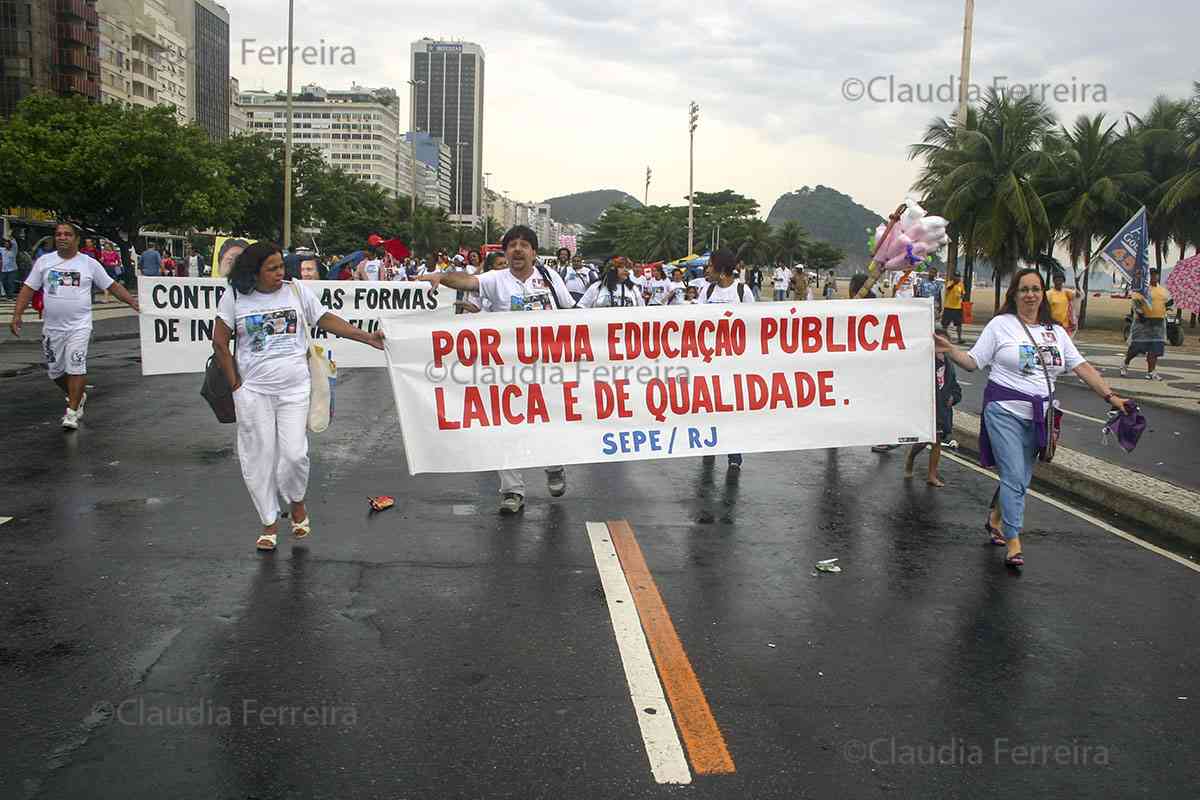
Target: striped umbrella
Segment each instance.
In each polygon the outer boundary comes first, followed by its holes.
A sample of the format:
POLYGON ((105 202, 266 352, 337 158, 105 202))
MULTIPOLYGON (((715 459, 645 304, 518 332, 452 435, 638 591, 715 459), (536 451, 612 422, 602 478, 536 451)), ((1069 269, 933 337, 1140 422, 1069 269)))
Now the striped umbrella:
POLYGON ((1179 262, 1174 266, 1166 279, 1165 284, 1176 306, 1195 312, 1200 314, 1200 254, 1179 262))

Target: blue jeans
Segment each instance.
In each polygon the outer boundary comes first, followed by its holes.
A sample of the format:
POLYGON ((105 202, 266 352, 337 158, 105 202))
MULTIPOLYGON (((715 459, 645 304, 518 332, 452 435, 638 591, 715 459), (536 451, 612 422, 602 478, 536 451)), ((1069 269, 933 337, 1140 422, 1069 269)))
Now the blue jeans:
POLYGON ((16 269, 0 273, 0 282, 2 285, 4 294, 15 297, 18 291, 18 272, 16 269))
POLYGON ((988 405, 984 413, 984 419, 1000 478, 998 501, 1001 514, 1003 535, 1010 540, 1018 537, 1022 528, 1026 494, 1031 481, 1039 449, 1033 421, 1017 417, 994 402, 988 405))
POLYGON ((774 289, 774 301, 785 301, 787 298, 787 290, 774 289))

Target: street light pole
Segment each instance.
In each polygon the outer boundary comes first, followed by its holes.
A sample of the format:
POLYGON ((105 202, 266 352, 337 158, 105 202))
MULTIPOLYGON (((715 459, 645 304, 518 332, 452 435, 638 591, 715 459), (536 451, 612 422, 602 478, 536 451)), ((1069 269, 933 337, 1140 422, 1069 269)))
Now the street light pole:
POLYGON ((689 108, 689 162, 688 225, 688 255, 694 253, 694 161, 694 134, 698 124, 699 107, 693 100, 689 108))
POLYGON ((293 49, 294 17, 294 0, 288 0, 288 49, 287 72, 286 125, 284 148, 284 194, 283 247, 285 252, 290 245, 292 207, 292 169, 293 121, 293 49))
POLYGON ((648 207, 648 193, 651 180, 652 171, 649 165, 646 169, 645 188, 644 201, 644 205, 648 207))
POLYGON ((484 191, 483 195, 484 199, 484 244, 488 243, 489 236, 490 210, 488 206, 488 192, 487 183, 491 173, 489 172, 484 172, 484 191))
POLYGON ((958 123, 965 126, 967 119, 968 89, 970 80, 971 54, 972 47, 973 31, 974 0, 965 0, 965 7, 960 76, 958 115, 958 123))
POLYGON ((412 162, 412 198, 409 203, 409 219, 417 215, 417 86, 424 86, 426 81, 409 79, 409 84, 408 126, 409 157, 412 162))

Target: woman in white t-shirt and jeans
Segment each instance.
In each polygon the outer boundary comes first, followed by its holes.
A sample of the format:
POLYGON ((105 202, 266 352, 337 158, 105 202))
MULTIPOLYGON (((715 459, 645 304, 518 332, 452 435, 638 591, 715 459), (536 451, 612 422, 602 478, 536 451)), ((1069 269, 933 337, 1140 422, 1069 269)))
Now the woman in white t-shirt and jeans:
POLYGON ((214 354, 232 389, 237 418, 237 448, 242 474, 264 529, 255 543, 258 550, 275 550, 279 494, 290 504, 291 530, 297 539, 310 535, 312 527, 305 505, 309 469, 307 425, 311 387, 307 359, 306 322, 333 334, 383 349, 383 332, 369 333, 351 325, 322 306, 316 296, 299 282, 285 282, 281 250, 270 242, 256 242, 240 253, 228 276, 229 286, 219 302, 213 336, 214 354), (236 335, 236 366, 229 344, 236 335))
POLYGON ((981 465, 998 467, 1001 482, 985 525, 993 544, 1007 547, 1005 564, 1016 569, 1024 566, 1020 537, 1026 496, 1038 455, 1047 442, 1044 408, 1049 396, 1047 371, 1051 382, 1069 369, 1114 408, 1124 412, 1125 400, 1114 393, 1095 368, 1086 362, 1065 330, 1052 321, 1041 274, 1035 269, 1023 269, 1013 277, 1001 310, 993 317, 969 352, 961 351, 944 336, 935 335, 936 349, 967 371, 990 366, 989 381, 984 393, 980 442, 981 465))

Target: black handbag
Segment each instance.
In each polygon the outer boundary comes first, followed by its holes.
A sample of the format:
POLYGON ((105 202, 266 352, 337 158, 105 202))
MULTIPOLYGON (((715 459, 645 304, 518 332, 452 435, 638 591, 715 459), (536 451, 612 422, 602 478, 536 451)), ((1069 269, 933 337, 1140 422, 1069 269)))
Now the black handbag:
MULTIPOLYGON (((217 418, 218 422, 228 424, 237 422, 235 404, 232 388, 214 353, 207 361, 203 382, 200 394, 209 404, 217 418)), ((236 330, 233 330, 230 339, 231 353, 236 352, 236 330)), ((236 371, 236 359, 234 365, 236 371)))
POLYGON ((1050 378, 1048 366, 1043 359, 1041 349, 1029 329, 1021 319, 1017 317, 1033 346, 1034 352, 1038 362, 1042 368, 1047 384, 1049 395, 1046 400, 1044 411, 1044 424, 1046 431, 1046 439, 1039 449, 1039 460, 1046 463, 1052 462, 1061 436, 1061 421, 1064 413, 1054 406, 1055 398, 1053 384, 1050 378))
POLYGON ((215 355, 209 357, 206 367, 204 379, 200 394, 209 404, 220 423, 235 423, 237 419, 232 389, 215 355))

